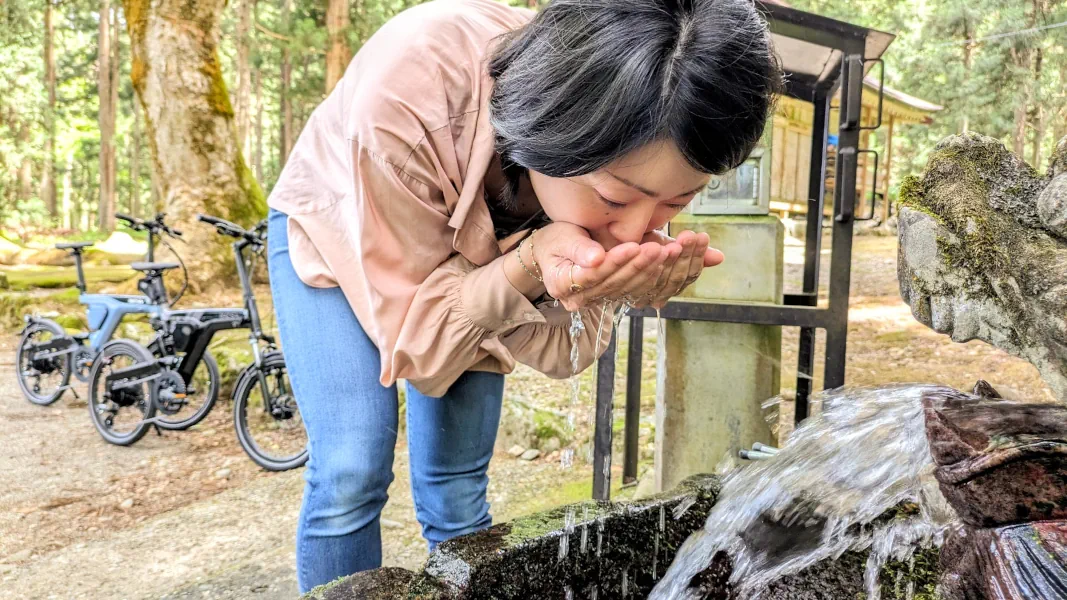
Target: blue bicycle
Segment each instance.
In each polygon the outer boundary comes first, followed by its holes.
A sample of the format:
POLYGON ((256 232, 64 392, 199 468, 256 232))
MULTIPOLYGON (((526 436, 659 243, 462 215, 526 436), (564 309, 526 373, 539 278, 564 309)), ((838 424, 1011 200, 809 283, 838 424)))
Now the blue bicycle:
POLYGON ((187 357, 181 346, 185 318, 200 311, 175 311, 168 308, 181 297, 181 292, 171 299, 163 283, 163 272, 185 266, 177 262, 153 262, 156 239, 174 250, 161 236, 165 234, 175 239, 180 238, 181 232, 166 225, 162 213, 149 222, 118 213, 117 217, 135 230, 148 232, 148 261, 131 263, 131 269, 144 273, 137 286, 143 295, 87 294, 83 265, 83 252, 92 242, 59 243, 56 248, 70 251, 75 261, 80 303, 87 306, 88 331, 69 335, 56 321, 37 315, 28 315, 16 353, 17 378, 22 392, 30 402, 40 405, 53 404, 68 389, 77 394, 70 382, 72 374, 79 382, 88 383, 94 362, 126 316, 137 314, 147 315, 156 335, 148 347, 157 358, 167 358, 179 366, 174 372, 183 380, 172 384, 182 392, 169 395, 167 402, 161 404, 155 424, 162 429, 181 430, 200 422, 210 411, 218 396, 220 378, 216 360, 206 351, 187 357))

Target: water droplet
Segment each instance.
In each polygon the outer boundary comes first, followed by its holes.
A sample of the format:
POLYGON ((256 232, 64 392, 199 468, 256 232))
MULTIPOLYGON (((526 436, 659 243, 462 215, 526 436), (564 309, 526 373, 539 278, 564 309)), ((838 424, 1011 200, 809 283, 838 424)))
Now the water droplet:
POLYGON ((658 570, 657 570, 660 536, 657 532, 654 539, 654 550, 652 562, 652 575, 654 580, 658 578, 658 570))

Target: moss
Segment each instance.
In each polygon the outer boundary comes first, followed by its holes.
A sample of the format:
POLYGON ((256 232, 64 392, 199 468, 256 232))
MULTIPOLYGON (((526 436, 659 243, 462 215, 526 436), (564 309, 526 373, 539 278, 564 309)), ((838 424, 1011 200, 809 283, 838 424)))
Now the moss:
POLYGON ((148 67, 142 56, 143 43, 146 35, 149 7, 150 0, 124 0, 123 5, 128 33, 131 40, 131 68, 130 75, 133 86, 139 96, 143 96, 145 81, 148 71, 148 67))
POLYGON ((542 411, 536 411, 533 416, 534 418, 534 436, 540 440, 547 440, 553 437, 559 438, 561 442, 565 444, 569 441, 565 435, 566 428, 563 419, 553 414, 542 411))
POLYGON ((77 314, 69 313, 67 314, 62 314, 57 316, 54 320, 65 329, 69 331, 83 331, 87 329, 87 324, 83 316, 77 314))
POLYGON ((216 114, 232 117, 234 113, 226 87, 217 53, 217 51, 212 51, 210 58, 202 65, 202 72, 209 80, 209 87, 207 100, 210 107, 216 114))
POLYGON ((936 548, 925 548, 917 551, 913 557, 907 561, 888 561, 883 567, 879 575, 883 594, 882 598, 892 599, 937 600, 941 598, 937 591, 937 586, 940 578, 939 553, 936 548), (909 595, 909 586, 912 590, 909 595))

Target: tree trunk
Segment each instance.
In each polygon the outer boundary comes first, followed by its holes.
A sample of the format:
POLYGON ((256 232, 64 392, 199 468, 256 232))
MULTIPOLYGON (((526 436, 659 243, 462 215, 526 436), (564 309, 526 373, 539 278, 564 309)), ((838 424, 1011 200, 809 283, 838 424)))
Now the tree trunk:
POLYGON ((1034 131, 1031 159, 1031 165, 1036 169, 1041 169, 1042 151, 1042 145, 1048 130, 1048 112, 1039 104, 1036 108, 1037 112, 1037 120, 1034 131))
MULTIPOLYGON (((289 46, 282 45, 281 56, 279 93, 280 107, 280 132, 279 165, 283 167, 293 146, 293 118, 290 94, 291 60, 289 46)), ((289 34, 290 0, 282 0, 281 23, 283 34, 289 34)))
POLYGON ((106 232, 114 228, 113 212, 114 200, 113 179, 111 175, 112 156, 114 152, 113 136, 114 130, 113 112, 110 105, 112 99, 111 86, 111 65, 110 0, 101 0, 99 15, 98 52, 98 95, 99 105, 98 120, 100 132, 99 173, 100 182, 99 211, 99 227, 106 232))
POLYGON ((68 230, 72 228, 73 222, 72 186, 73 182, 72 179, 75 162, 74 164, 75 149, 71 149, 68 153, 66 160, 65 170, 63 176, 63 189, 61 215, 61 224, 62 228, 68 230))
POLYGON ((112 196, 108 216, 110 223, 106 230, 114 230, 115 222, 114 215, 117 210, 118 196, 118 155, 113 135, 117 134, 117 121, 119 102, 121 51, 121 39, 119 33, 120 19, 119 14, 121 6, 117 4, 112 8, 112 17, 111 31, 112 39, 112 53, 110 87, 111 99, 109 105, 113 137, 108 176, 111 182, 112 196))
POLYGON ((347 30, 350 25, 348 0, 328 0, 326 12, 326 26, 329 40, 326 58, 326 72, 325 92, 328 96, 342 76, 351 57, 346 37, 347 30))
POLYGON ((55 32, 53 16, 53 0, 46 0, 45 13, 45 31, 44 50, 45 84, 47 99, 44 114, 45 137, 44 150, 45 155, 41 183, 40 194, 51 219, 55 222, 57 215, 57 209, 55 159, 55 145, 56 131, 55 116, 56 94, 56 77, 54 47, 54 38, 55 32))
POLYGON ((129 209, 132 216, 139 217, 140 213, 141 187, 140 177, 141 163, 141 109, 136 96, 133 100, 133 123, 131 135, 132 139, 130 161, 130 204, 129 209))
POLYGON ((249 227, 267 213, 264 195, 245 163, 237 139, 233 110, 224 82, 217 51, 220 33, 218 21, 227 0, 200 0, 194 4, 184 0, 124 0, 131 43, 132 69, 130 78, 146 112, 144 123, 165 208, 185 235, 189 247, 198 250, 185 255, 194 293, 208 282, 234 278, 235 273, 228 240, 217 234, 214 229, 195 222, 196 213, 212 214, 249 227), (180 21, 172 15, 185 15, 180 21))
POLYGON ((264 107, 262 95, 262 82, 263 74, 262 70, 257 68, 254 72, 255 90, 255 107, 256 121, 255 125, 254 170, 255 176, 257 180, 262 180, 263 176, 263 119, 264 107))
POLYGON ((238 0, 236 7, 238 14, 236 33, 236 47, 237 87, 235 113, 238 143, 245 155, 249 154, 248 133, 251 116, 250 95, 250 66, 249 62, 250 40, 252 17, 252 9, 255 0, 238 0))
POLYGON ((23 121, 20 126, 18 136, 23 158, 18 171, 18 198, 21 200, 29 200, 33 195, 33 168, 32 159, 30 155, 31 131, 30 123, 23 121))

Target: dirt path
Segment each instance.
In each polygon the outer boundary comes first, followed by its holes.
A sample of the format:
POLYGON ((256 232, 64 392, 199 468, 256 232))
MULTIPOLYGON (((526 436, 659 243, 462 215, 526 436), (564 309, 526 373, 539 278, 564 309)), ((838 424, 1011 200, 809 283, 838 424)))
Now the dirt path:
MULTIPOLYGON (((90 424, 85 403, 67 396, 49 408, 26 403, 15 385, 12 361, 14 338, 5 335, 0 346, 0 405, 6 424, 0 464, 0 598, 293 598, 296 594, 293 541, 303 484, 302 471, 269 474, 258 469, 242 452, 233 436, 228 404, 220 403, 205 422, 186 433, 149 434, 133 447, 121 448, 104 443, 90 424)), ((490 497, 500 518, 508 518, 561 482, 586 480, 589 475, 578 468, 562 474, 556 462, 520 462, 505 454, 492 461, 490 497)), ((409 492, 406 444, 399 442, 395 467, 396 478, 383 516, 386 564, 417 568, 426 557, 409 492)))

